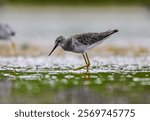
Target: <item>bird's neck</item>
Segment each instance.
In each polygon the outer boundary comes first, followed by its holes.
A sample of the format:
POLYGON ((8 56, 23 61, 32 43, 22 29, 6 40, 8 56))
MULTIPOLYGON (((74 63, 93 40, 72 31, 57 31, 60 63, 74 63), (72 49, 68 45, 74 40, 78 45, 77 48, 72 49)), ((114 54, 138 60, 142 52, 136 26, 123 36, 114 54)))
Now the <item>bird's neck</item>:
POLYGON ((62 45, 61 47, 65 50, 69 51, 70 49, 70 42, 69 41, 65 41, 62 45))

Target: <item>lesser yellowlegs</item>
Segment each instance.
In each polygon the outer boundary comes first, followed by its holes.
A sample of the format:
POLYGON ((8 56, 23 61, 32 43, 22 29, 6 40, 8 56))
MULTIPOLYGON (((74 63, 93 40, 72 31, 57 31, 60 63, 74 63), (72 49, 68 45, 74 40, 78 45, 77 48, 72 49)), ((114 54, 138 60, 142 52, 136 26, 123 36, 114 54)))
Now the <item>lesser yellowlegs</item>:
POLYGON ((14 35, 16 34, 9 25, 0 23, 0 40, 6 40, 4 41, 10 40, 12 47, 14 51, 15 55, 17 55, 16 48, 15 44, 11 39, 12 36, 16 36, 14 35))
POLYGON ((111 35, 119 31, 117 30, 119 29, 114 29, 116 30, 109 30, 104 32, 98 33, 88 33, 78 34, 70 37, 66 39, 62 36, 59 36, 55 41, 55 45, 51 52, 50 51, 49 57, 52 53, 56 48, 56 47, 61 46, 64 50, 69 51, 71 51, 77 53, 82 53, 84 59, 86 64, 85 66, 82 66, 78 68, 74 69, 75 70, 81 69, 85 67, 87 68, 87 73, 89 70, 90 63, 87 53, 88 50, 93 48, 100 44, 107 38, 111 35))

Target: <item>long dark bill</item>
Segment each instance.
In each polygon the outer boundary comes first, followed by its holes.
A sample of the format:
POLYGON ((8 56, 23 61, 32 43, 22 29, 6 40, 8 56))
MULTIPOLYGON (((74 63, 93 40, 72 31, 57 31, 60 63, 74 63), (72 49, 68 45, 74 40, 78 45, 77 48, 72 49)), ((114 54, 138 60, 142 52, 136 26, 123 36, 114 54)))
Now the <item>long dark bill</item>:
POLYGON ((49 54, 48 56, 50 56, 54 50, 55 50, 58 45, 58 43, 56 43, 56 44, 52 50, 49 54))

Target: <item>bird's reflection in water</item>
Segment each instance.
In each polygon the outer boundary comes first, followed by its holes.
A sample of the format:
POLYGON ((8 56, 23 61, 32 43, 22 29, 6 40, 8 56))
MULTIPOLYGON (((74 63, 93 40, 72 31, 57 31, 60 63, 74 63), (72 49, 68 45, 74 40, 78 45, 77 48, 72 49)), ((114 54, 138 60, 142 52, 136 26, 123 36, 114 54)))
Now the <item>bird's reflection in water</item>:
POLYGON ((91 73, 87 72, 85 74, 85 80, 90 80, 90 74, 91 73))
POLYGON ((55 103, 75 103, 77 104, 82 103, 80 104, 89 103, 99 103, 99 98, 101 97, 92 90, 90 88, 88 85, 85 85, 80 87, 75 86, 72 88, 61 91, 60 91, 55 95, 54 100, 55 103))
MULTIPOLYGON (((54 102, 57 103, 98 103, 98 98, 99 96, 92 90, 91 90, 89 86, 90 82, 90 73, 88 72, 84 73, 83 72, 80 76, 80 82, 82 82, 81 86, 74 85, 72 88, 68 89, 64 89, 63 91, 59 91, 54 97, 54 102)), ((73 79, 72 81, 74 81, 73 79)))

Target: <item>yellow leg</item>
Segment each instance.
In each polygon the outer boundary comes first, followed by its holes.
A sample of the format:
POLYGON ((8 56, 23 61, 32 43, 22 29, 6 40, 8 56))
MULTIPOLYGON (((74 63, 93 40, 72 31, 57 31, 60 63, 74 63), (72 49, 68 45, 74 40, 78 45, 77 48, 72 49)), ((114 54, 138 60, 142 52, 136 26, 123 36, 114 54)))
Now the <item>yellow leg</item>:
POLYGON ((17 52, 15 43, 12 41, 11 42, 12 48, 15 56, 19 55, 17 53, 17 52))
POLYGON ((85 67, 87 67, 87 61, 85 56, 83 52, 82 56, 83 55, 86 65, 84 66, 79 67, 73 70, 79 70, 85 67))
POLYGON ((86 54, 87 64, 87 72, 89 72, 90 61, 89 60, 87 53, 84 54, 86 54))
POLYGON ((86 52, 84 56, 84 52, 83 55, 86 65, 84 66, 79 67, 73 70, 79 70, 86 67, 87 69, 87 73, 89 69, 88 68, 90 65, 90 61, 89 61, 87 53, 86 52))

